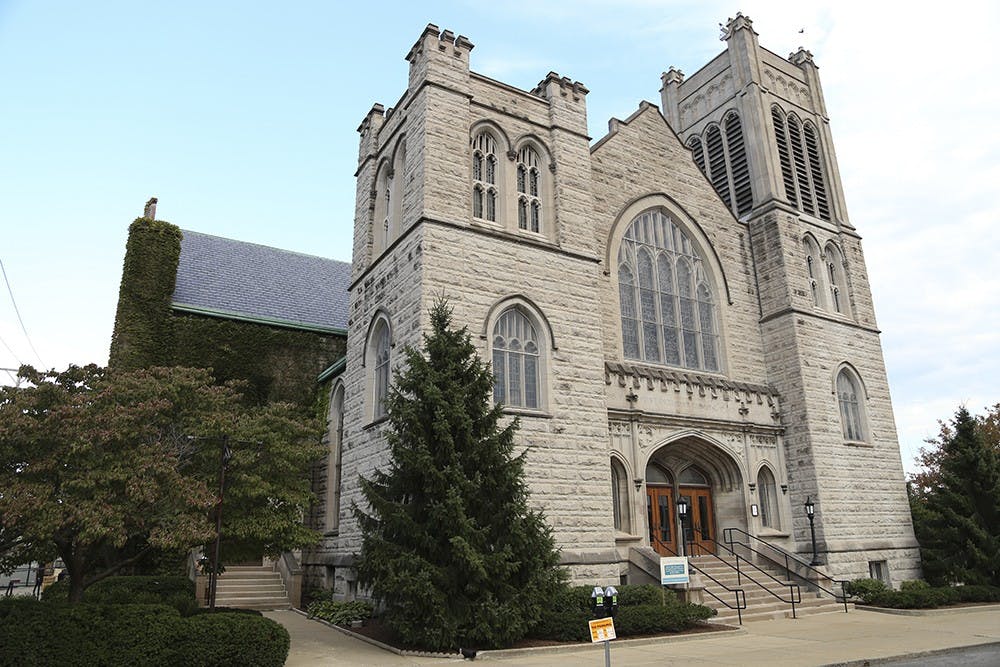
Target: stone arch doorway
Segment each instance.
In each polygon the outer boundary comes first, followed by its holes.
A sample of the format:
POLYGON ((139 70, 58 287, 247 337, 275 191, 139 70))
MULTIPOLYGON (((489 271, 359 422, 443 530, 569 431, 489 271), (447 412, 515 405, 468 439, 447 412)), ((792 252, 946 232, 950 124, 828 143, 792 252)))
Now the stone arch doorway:
POLYGON ((723 527, 732 526, 747 528, 741 469, 735 459, 716 445, 698 437, 686 437, 664 444, 649 457, 645 470, 647 537, 650 546, 663 555, 685 554, 697 556, 716 552, 716 541, 723 527), (684 498, 688 507, 688 514, 682 532, 677 510, 677 502, 684 498))

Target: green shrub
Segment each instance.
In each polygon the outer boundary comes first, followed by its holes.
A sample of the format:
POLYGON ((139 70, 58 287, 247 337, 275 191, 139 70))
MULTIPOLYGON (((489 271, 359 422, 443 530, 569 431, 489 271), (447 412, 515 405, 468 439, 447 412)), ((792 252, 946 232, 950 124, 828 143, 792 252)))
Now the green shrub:
MULTIPOLYGON (((621 636, 677 631, 688 627, 711 616, 712 610, 703 606, 681 602, 674 591, 664 589, 655 585, 625 585, 619 587, 619 610, 615 620, 616 635, 621 636)), ((528 635, 534 638, 561 641, 588 641, 590 637, 588 623, 592 616, 590 606, 592 587, 581 586, 564 589, 551 599, 540 620, 528 635)))
POLYGON ((860 598, 864 603, 869 604, 879 595, 889 590, 883 581, 874 579, 857 579, 848 583, 845 587, 845 592, 850 595, 860 598))
POLYGON ((1000 587, 981 585, 966 585, 957 587, 952 589, 958 597, 958 602, 1000 602, 1000 587))
POLYGON ((712 613, 708 607, 676 601, 668 605, 652 604, 621 607, 615 619, 616 635, 623 636, 675 632, 688 628, 700 621, 708 619, 712 613))
MULTIPOLYGON (((117 576, 104 579, 87 588, 84 592, 83 601, 90 603, 123 604, 152 604, 165 603, 175 605, 167 600, 177 600, 182 596, 195 600, 194 585, 187 577, 177 576, 117 576)), ((42 601, 68 601, 69 591, 69 580, 63 580, 52 584, 42 592, 42 601)))
POLYGON ((354 621, 364 621, 371 617, 373 610, 372 605, 361 601, 340 602, 329 600, 322 600, 311 603, 307 609, 307 613, 310 618, 318 618, 336 625, 349 625, 354 621))
POLYGON ((189 667, 227 667, 233 665, 244 667, 283 667, 287 658, 291 640, 286 629, 276 622, 262 616, 242 613, 217 613, 201 614, 185 619, 188 635, 184 643, 184 650, 174 664, 189 667))
POLYGON ((154 605, 134 604, 44 603, 26 600, 0 600, 0 665, 130 667, 140 665, 152 667, 245 665, 267 667, 283 665, 287 656, 289 640, 287 632, 278 624, 261 616, 242 613, 215 613, 183 618, 175 608, 161 604, 154 605))
POLYGON ((911 580, 903 581, 900 586, 900 591, 906 592, 909 591, 926 590, 930 588, 930 586, 925 580, 916 579, 918 580, 911 580))

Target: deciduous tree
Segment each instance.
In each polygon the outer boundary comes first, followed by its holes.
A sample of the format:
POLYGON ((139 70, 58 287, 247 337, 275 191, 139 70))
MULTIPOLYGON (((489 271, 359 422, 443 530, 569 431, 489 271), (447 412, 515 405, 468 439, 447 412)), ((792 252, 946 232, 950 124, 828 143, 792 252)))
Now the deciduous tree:
POLYGON ((209 515, 216 506, 220 437, 225 433, 234 443, 226 492, 225 535, 232 535, 241 546, 274 552, 311 543, 316 535, 301 525, 301 513, 311 499, 308 487, 308 465, 320 456, 317 424, 285 405, 248 408, 235 387, 214 385, 209 371, 183 368, 159 368, 113 373, 92 365, 47 372, 21 367, 22 386, 0 388, 0 517, 5 531, 16 532, 33 557, 62 557, 70 577, 70 601, 78 601, 86 587, 136 562, 155 549, 185 549, 211 541, 216 531, 209 515))

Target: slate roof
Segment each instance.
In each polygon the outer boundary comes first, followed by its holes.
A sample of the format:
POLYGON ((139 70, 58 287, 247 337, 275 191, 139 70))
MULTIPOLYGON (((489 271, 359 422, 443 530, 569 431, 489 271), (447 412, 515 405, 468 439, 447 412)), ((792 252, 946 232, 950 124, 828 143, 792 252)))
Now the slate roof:
POLYGON ((182 230, 181 251, 172 306, 177 310, 243 319, 299 328, 347 330, 349 286, 352 264, 191 231, 182 230))

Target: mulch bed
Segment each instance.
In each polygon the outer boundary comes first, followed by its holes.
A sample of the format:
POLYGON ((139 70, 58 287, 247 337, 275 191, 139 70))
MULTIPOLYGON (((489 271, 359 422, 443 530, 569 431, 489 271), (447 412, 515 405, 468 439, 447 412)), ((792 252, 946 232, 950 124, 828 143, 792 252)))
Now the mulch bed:
MULTIPOLYGON (((382 624, 378 619, 370 619, 362 627, 346 627, 348 630, 401 650, 423 650, 416 647, 406 645, 387 627, 382 624)), ((619 639, 655 638, 660 637, 664 638, 709 633, 730 630, 729 627, 704 623, 682 631, 655 634, 631 635, 619 639)), ((525 638, 506 648, 514 649, 558 646, 589 645, 589 642, 563 642, 552 640, 525 638)))

